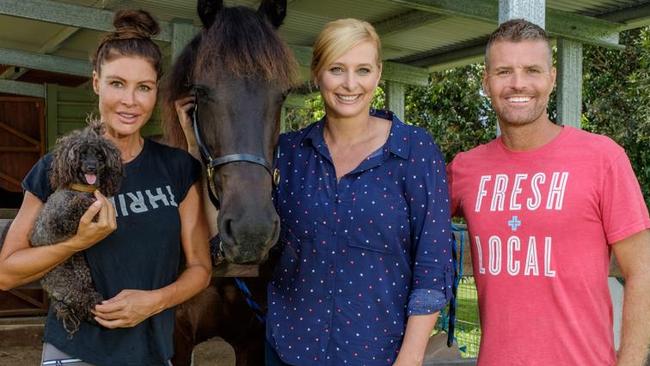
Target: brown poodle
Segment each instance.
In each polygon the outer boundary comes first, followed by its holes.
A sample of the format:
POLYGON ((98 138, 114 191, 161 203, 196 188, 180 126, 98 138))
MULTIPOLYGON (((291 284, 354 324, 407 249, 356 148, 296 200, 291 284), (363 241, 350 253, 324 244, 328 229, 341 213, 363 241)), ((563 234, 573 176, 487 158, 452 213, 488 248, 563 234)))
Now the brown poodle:
MULTIPOLYGON (((52 245, 68 239, 76 234, 80 218, 95 200, 93 192, 97 190, 109 197, 118 192, 123 173, 120 152, 114 145, 102 136, 102 123, 97 121, 91 121, 85 129, 74 131, 58 140, 54 151, 50 175, 50 184, 54 192, 48 199, 36 220, 31 238, 32 246, 52 245)), ((90 271, 83 253, 76 253, 66 261, 53 269, 42 278, 41 283, 44 289, 49 295, 58 318, 62 320, 64 328, 71 336, 77 331, 82 320, 93 322, 93 316, 90 310, 104 298, 94 289, 90 271)))

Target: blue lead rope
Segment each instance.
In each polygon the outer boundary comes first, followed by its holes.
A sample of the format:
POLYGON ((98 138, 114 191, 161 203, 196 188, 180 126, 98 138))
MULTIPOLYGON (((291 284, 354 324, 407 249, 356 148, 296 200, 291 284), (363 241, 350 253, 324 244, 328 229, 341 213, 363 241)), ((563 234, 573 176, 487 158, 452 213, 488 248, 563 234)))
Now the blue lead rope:
POLYGON ((246 301, 249 306, 254 313, 256 317, 261 323, 265 324, 265 316, 264 312, 258 303, 253 300, 251 292, 246 284, 242 279, 238 277, 234 277, 235 282, 237 286, 244 295, 246 301))
MULTIPOLYGON (((245 282, 245 281, 238 277, 234 277, 234 280, 237 286, 244 296, 246 302, 251 309, 254 313, 256 317, 261 323, 265 323, 265 316, 264 312, 259 304, 253 300, 252 294, 245 282)), ((223 259, 223 251, 221 245, 221 240, 219 234, 216 234, 209 242, 210 246, 211 258, 213 266, 215 266, 220 263, 223 259)))
POLYGON ((461 278, 463 274, 463 259, 464 253, 465 231, 460 227, 452 223, 452 233, 458 232, 460 237, 458 241, 456 240, 456 236, 452 235, 453 262, 455 274, 452 287, 452 292, 453 296, 450 302, 448 319, 448 331, 447 346, 450 347, 453 345, 455 338, 456 310, 457 310, 457 292, 461 278))

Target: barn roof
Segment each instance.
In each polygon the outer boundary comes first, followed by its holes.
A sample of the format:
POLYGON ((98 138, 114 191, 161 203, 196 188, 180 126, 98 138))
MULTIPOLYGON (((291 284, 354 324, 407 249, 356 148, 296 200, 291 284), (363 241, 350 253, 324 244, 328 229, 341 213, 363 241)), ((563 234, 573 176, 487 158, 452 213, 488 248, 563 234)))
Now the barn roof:
MULTIPOLYGON (((280 31, 282 37, 293 49, 303 67, 309 66, 311 45, 319 31, 326 22, 337 18, 350 17, 365 19, 373 24, 382 38, 386 79, 411 84, 425 84, 429 72, 481 60, 487 36, 497 26, 500 1, 494 0, 288 0, 288 14, 280 31)), ((0 0, 0 80, 0 92, 29 86, 21 83, 54 83, 74 86, 84 83, 90 73, 88 58, 103 33, 111 29, 112 10, 122 8, 141 8, 152 12, 163 24, 163 32, 158 38, 164 52, 170 56, 175 50, 174 37, 197 30, 200 23, 195 13, 195 0, 0 0)), ((650 24, 650 1, 630 0, 547 0, 546 5, 546 28, 552 36, 608 47, 618 47, 618 33, 623 30, 650 24)), ((258 6, 259 0, 229 0, 226 5, 258 6)), ((523 7, 529 0, 521 0, 523 7)))

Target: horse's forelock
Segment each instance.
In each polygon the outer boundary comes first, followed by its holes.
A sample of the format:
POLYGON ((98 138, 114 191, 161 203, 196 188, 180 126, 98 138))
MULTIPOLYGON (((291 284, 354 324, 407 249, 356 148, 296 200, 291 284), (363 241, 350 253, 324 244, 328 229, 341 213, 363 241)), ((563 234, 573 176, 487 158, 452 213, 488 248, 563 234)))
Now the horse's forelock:
POLYGON ((282 41, 274 28, 262 15, 247 7, 233 7, 224 9, 218 13, 212 26, 204 31, 203 38, 198 50, 195 71, 204 74, 210 74, 227 72, 237 77, 250 77, 277 83, 282 89, 288 89, 295 83, 297 74, 297 64, 293 55, 286 44, 282 41))
POLYGON ((249 8, 243 7, 231 7, 220 10, 210 28, 202 31, 186 46, 175 62, 170 74, 165 78, 163 90, 163 129, 166 143, 172 146, 186 148, 186 141, 173 102, 190 94, 194 73, 209 75, 227 73, 239 78, 256 78, 275 83, 285 91, 294 85, 297 79, 297 62, 288 47, 280 38, 273 26, 260 14, 249 8))

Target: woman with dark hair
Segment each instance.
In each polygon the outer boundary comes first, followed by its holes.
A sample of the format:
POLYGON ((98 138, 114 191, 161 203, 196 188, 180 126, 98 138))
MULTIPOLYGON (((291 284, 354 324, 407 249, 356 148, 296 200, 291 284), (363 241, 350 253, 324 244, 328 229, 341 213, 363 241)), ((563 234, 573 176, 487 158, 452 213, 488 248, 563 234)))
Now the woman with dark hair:
POLYGON ((151 38, 159 32, 159 26, 148 12, 125 10, 116 13, 114 20, 115 31, 102 40, 93 57, 93 88, 99 99, 99 113, 106 130, 104 136, 116 145, 121 154, 125 175, 119 192, 110 199, 95 191, 96 201, 81 218, 76 235, 57 244, 39 247, 30 247, 29 236, 37 216, 52 191, 48 179, 52 157, 49 153, 35 165, 23 181, 25 192, 23 203, 8 233, 0 255, 0 288, 5 290, 36 280, 77 252, 84 251, 96 289, 106 300, 94 307, 95 323, 82 321, 77 332, 70 337, 51 310, 48 315, 44 339, 42 365, 168 365, 173 353, 174 306, 185 301, 208 285, 211 268, 207 243, 207 226, 200 201, 200 164, 184 151, 159 144, 141 136, 141 130, 151 117, 156 101, 161 69, 161 52, 151 38), (184 272, 178 273, 181 257, 185 257, 184 272))

